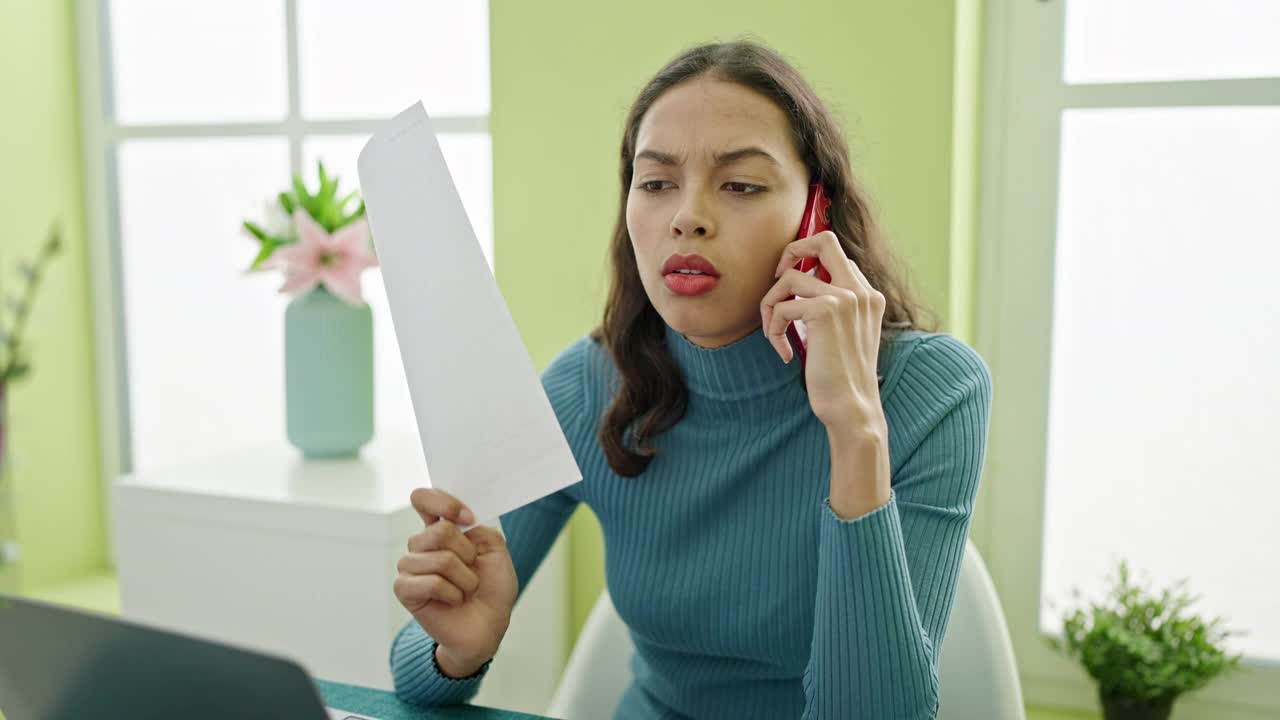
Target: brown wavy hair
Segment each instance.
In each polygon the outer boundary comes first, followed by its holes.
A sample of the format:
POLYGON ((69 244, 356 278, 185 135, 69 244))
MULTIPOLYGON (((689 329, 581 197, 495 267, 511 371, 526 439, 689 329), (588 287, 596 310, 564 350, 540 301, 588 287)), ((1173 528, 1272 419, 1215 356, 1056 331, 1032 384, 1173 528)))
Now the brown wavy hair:
POLYGON ((873 287, 886 297, 880 349, 898 331, 923 328, 921 315, 936 316, 913 299, 874 220, 866 193, 853 175, 842 129, 799 72, 775 51, 749 40, 703 44, 685 51, 660 70, 641 91, 628 113, 621 146, 620 201, 610 249, 612 281, 601 324, 590 335, 608 350, 620 374, 621 385, 605 413, 597 435, 610 466, 617 473, 631 478, 642 474, 657 453, 651 440, 684 418, 688 392, 681 372, 665 343, 665 322, 651 303, 642 284, 626 222, 626 208, 633 175, 636 136, 642 120, 655 101, 670 88, 702 76, 739 84, 768 97, 788 115, 795 144, 810 173, 810 182, 822 182, 830 201, 830 224, 846 255, 855 261, 873 287))

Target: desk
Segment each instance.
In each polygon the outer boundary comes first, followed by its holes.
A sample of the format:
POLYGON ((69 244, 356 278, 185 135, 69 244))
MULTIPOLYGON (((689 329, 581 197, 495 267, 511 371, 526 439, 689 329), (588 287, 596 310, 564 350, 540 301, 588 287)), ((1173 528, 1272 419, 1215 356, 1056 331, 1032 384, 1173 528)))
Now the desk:
POLYGON ((546 720, 543 716, 531 715, 523 713, 471 705, 462 705, 430 709, 425 709, 402 702, 392 692, 315 679, 324 703, 328 706, 384 720, 546 720))

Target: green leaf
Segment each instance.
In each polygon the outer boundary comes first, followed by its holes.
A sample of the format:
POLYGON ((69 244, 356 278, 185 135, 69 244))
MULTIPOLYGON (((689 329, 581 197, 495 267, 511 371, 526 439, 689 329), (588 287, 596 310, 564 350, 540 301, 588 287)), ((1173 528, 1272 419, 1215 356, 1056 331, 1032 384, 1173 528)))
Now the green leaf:
POLYGON ((336 196, 337 186, 336 179, 332 179, 322 176, 320 188, 316 196, 320 211, 327 216, 333 216, 331 209, 337 209, 334 205, 334 197, 336 196))
POLYGON ((321 207, 327 212, 340 210, 333 200, 336 193, 336 185, 329 184, 322 187, 317 199, 321 207))
POLYGON ((299 175, 294 175, 292 181, 294 192, 299 204, 306 209, 310 210, 313 197, 310 194, 299 175))
POLYGON ((278 198, 279 198, 279 202, 283 209, 291 216, 294 212, 296 205, 293 199, 285 192, 280 192, 278 198))
POLYGON ((283 244, 267 237, 263 242, 257 255, 251 264, 249 272, 260 270, 262 264, 272 255, 276 248, 283 244))
POLYGON ((336 206, 332 205, 328 205, 323 209, 326 229, 331 233, 343 226, 341 215, 336 206))
POLYGON ((249 221, 244 221, 243 224, 244 228, 261 242, 264 243, 269 242, 269 238, 263 230, 255 224, 249 221))

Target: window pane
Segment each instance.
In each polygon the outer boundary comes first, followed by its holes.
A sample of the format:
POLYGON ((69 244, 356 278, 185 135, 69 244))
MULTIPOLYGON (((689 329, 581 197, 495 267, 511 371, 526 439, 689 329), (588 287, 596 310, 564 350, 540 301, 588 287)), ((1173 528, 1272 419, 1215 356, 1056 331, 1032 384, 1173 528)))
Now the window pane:
POLYGON ((420 99, 432 115, 486 115, 490 108, 489 77, 488 3, 483 0, 367 0, 358 4, 336 0, 298 0, 301 105, 303 115, 309 119, 391 116, 420 99))
POLYGON ((264 201, 283 188, 288 177, 288 145, 284 139, 255 138, 222 140, 153 140, 124 142, 117 150, 129 395, 135 471, 142 471, 285 437, 283 383, 283 311, 288 298, 277 293, 281 280, 277 272, 244 275, 258 244, 239 229, 242 219, 262 217, 264 201))
MULTIPOLYGON (((375 271, 364 274, 366 296, 374 312, 375 352, 375 407, 377 431, 402 431, 417 436, 417 427, 381 274, 375 271)), ((439 136, 442 151, 488 262, 493 268, 491 146, 489 135, 482 133, 444 134, 439 136)), ((337 174, 343 188, 359 187, 356 160, 367 136, 315 136, 306 138, 303 144, 303 164, 308 182, 314 184, 316 162, 323 159, 328 174, 337 174)))
POLYGON ((109 3, 115 115, 120 124, 197 123, 276 120, 284 118, 287 106, 284 3, 259 0, 223 0, 217 3, 194 3, 165 0, 129 0, 109 3))
POLYGON ((1064 77, 1067 83, 1095 83, 1265 77, 1280 75, 1280 43, 1275 42, 1280 31, 1280 3, 1275 0, 1123 0, 1069 0, 1066 7, 1064 77))
POLYGON ((1274 610, 1280 591, 1280 564, 1267 561, 1265 548, 1274 546, 1274 512, 1280 504, 1280 479, 1274 455, 1276 429, 1280 427, 1280 380, 1275 371, 1280 351, 1280 298, 1274 276, 1280 264, 1280 217, 1274 212, 1280 192, 1280 107, 1067 111, 1063 117, 1047 467, 1042 628, 1056 633, 1061 613, 1048 609, 1047 600, 1070 605, 1069 587, 1077 586, 1094 598, 1121 556, 1162 585, 1184 577, 1203 599, 1196 609, 1208 616, 1224 615, 1227 627, 1249 631, 1248 637, 1230 639, 1233 647, 1255 657, 1280 659, 1280 618, 1274 610))

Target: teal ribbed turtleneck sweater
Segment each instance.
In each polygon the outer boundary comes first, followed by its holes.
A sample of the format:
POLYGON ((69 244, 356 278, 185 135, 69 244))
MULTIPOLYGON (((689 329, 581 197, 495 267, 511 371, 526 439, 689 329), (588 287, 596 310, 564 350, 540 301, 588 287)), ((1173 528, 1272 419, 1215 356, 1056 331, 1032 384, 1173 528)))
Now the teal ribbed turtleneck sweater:
MULTIPOLYGON (((889 430, 892 493, 888 503, 858 518, 843 521, 829 507, 830 453, 826 429, 813 413, 801 383, 799 362, 784 364, 760 330, 721 349, 702 349, 668 327, 665 338, 690 390, 686 417, 654 441, 658 454, 643 474, 631 479, 612 472, 597 441, 598 422, 617 386, 617 372, 605 348, 585 337, 558 354, 541 378, 584 480, 502 517, 502 525, 522 589, 579 503, 590 505, 604 530, 607 588, 636 645, 633 680, 616 711, 615 719, 686 718, 932 718, 938 703, 937 659, 952 603, 981 471, 991 395, 989 372, 979 355, 949 334, 899 333, 880 350, 881 400, 889 430)), ((433 660, 434 642, 411 620, 394 641, 390 657, 397 695, 409 702, 430 706, 462 702, 474 695, 483 676, 458 681, 441 675, 433 660)))

